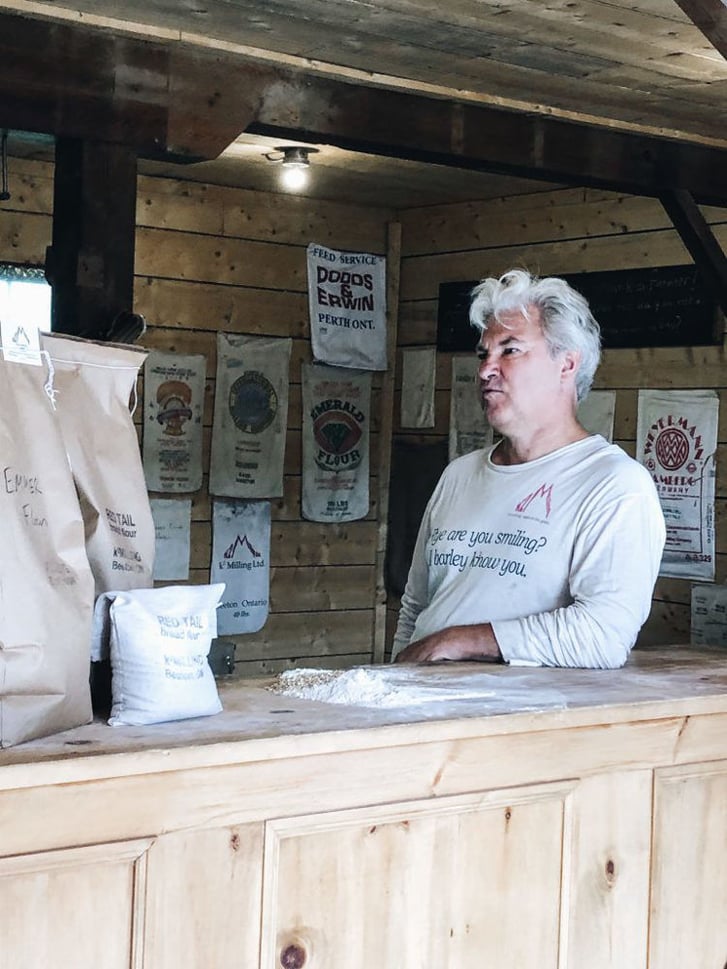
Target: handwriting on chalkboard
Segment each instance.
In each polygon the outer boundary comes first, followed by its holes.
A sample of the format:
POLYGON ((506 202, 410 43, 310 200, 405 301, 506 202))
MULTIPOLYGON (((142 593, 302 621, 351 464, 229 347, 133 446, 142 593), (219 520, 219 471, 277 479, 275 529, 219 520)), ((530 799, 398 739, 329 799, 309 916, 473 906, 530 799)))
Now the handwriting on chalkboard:
MULTIPOLYGON (((718 308, 703 283, 696 267, 692 264, 644 269, 632 269, 559 275, 588 300, 592 313, 600 325, 603 348, 623 348, 709 345, 721 343, 718 308)), ((441 283, 439 291, 437 349, 446 352, 465 352, 473 350, 477 336, 470 324, 468 315, 471 292, 477 281, 441 283)))

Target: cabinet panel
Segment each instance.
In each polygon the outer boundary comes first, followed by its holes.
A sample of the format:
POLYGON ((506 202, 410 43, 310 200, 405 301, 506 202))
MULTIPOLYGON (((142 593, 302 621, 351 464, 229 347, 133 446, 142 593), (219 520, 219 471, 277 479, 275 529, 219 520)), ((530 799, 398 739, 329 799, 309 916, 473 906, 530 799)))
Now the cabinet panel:
POLYGON ((0 859, 0 909, 5 915, 0 921, 0 963, 9 969, 99 969, 141 969, 139 942, 144 931, 140 904, 145 892, 145 859, 150 840, 140 840, 18 856, 0 859))
POLYGON ((151 969, 254 969, 258 964, 262 872, 263 824, 252 824, 243 826, 175 833, 161 836, 150 850, 148 865, 148 896, 145 966, 151 969))
POLYGON ((727 761, 656 772, 652 873, 652 918, 650 938, 650 969, 723 969, 727 962, 727 761))
POLYGON ((570 824, 569 785, 549 785, 529 788, 347 812, 270 823, 267 828, 261 968, 354 969, 420 969, 424 966, 453 967, 492 965, 504 969, 557 969, 560 933, 563 836, 570 824))
POLYGON ((582 779, 573 794, 573 846, 571 861, 568 945, 568 966, 579 969, 645 969, 647 953, 647 926, 649 901, 652 792, 652 771, 612 772, 582 779))

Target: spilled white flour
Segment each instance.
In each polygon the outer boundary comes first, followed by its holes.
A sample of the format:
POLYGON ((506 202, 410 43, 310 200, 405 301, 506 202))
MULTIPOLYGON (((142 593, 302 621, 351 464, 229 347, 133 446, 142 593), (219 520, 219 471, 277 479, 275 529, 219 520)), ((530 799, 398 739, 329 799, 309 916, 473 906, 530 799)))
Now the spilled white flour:
POLYGON ((356 668, 342 670, 301 669, 284 671, 266 688, 274 693, 292 697, 330 703, 383 707, 395 707, 444 700, 482 698, 494 695, 494 691, 469 683, 463 678, 445 685, 442 679, 437 679, 432 669, 424 679, 421 672, 405 668, 356 668))

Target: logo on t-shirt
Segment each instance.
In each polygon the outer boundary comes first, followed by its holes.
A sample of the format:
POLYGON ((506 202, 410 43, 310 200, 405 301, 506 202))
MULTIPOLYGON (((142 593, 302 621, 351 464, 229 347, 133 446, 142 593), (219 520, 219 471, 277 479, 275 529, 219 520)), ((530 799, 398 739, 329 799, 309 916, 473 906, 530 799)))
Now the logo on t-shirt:
POLYGON ((522 513, 528 511, 536 517, 542 517, 549 518, 551 510, 551 504, 553 484, 542 484, 534 491, 529 494, 516 504, 515 511, 522 513))

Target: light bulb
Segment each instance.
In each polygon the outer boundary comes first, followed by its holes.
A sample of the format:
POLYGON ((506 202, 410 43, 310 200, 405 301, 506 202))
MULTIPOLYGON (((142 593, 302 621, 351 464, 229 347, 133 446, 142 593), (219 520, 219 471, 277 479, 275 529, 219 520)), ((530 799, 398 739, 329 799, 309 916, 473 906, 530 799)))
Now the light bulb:
POLYGON ((282 165, 281 182, 283 187, 290 191, 300 191, 308 182, 308 165, 290 164, 291 163, 282 165))

